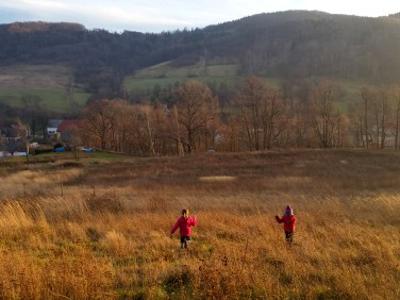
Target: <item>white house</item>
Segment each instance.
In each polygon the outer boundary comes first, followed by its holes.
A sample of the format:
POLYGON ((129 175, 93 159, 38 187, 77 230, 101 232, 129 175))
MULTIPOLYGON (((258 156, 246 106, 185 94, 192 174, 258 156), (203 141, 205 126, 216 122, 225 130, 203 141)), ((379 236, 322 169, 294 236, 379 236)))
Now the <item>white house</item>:
POLYGON ((58 129, 59 125, 63 122, 63 120, 57 119, 51 119, 48 121, 47 132, 48 136, 52 136, 58 133, 58 129))

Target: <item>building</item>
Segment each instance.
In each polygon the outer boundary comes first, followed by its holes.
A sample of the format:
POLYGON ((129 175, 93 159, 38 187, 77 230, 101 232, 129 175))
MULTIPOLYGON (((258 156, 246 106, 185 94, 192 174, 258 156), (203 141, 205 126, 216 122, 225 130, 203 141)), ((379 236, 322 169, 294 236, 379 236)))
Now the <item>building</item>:
POLYGON ((53 136, 58 133, 58 129, 59 125, 64 121, 60 119, 51 119, 48 121, 47 130, 47 134, 49 137, 53 136))
POLYGON ((13 123, 0 128, 0 147, 1 157, 4 157, 12 155, 15 153, 25 153, 26 156, 27 143, 29 135, 29 131, 26 126, 20 123, 13 123))

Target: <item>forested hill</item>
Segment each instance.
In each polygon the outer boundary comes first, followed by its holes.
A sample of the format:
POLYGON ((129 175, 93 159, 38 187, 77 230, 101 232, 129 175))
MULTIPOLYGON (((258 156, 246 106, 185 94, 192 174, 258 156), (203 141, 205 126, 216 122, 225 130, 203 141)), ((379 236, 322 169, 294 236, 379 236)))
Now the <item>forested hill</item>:
POLYGON ((277 13, 261 14, 226 23, 188 31, 167 32, 159 34, 147 34, 135 32, 112 33, 104 30, 88 30, 78 24, 63 23, 53 24, 38 22, 6 24, 0 26, 0 65, 31 64, 59 64, 71 66, 74 71, 74 81, 81 83, 88 92, 93 93, 119 94, 124 77, 140 69, 171 60, 175 66, 191 65, 201 62, 207 64, 234 64, 239 66, 238 72, 244 75, 249 73, 282 78, 325 76, 343 79, 352 79, 391 83, 400 80, 400 21, 398 14, 387 17, 373 18, 329 14, 320 12, 300 11, 289 11, 277 13))

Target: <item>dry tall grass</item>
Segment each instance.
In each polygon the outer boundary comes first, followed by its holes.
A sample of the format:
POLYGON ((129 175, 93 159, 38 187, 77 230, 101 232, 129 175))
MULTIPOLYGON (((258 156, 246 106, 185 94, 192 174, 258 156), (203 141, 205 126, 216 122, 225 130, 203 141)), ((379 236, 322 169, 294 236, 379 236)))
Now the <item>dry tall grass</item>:
POLYGON ((178 158, 135 159, 107 164, 85 164, 79 168, 58 168, 44 164, 23 170, 10 168, 0 177, 0 299, 7 299, 233 299, 400 299, 400 155, 392 152, 373 153, 346 151, 306 151, 250 154, 217 154, 178 158), (180 251, 178 238, 169 239, 169 230, 182 207, 189 207, 200 219, 189 251, 180 251), (280 213, 288 202, 294 206, 299 222, 294 245, 288 248, 284 241, 282 228, 275 223, 273 216, 280 213))

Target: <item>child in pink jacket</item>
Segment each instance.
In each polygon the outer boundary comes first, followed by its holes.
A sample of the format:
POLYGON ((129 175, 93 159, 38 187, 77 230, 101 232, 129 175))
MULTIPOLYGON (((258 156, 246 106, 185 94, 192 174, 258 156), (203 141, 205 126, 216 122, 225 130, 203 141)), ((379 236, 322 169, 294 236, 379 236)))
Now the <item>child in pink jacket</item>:
POLYGON ((297 220, 292 208, 288 205, 285 210, 283 217, 275 216, 277 222, 279 223, 283 223, 284 225, 284 229, 286 241, 290 244, 292 244, 297 220))
POLYGON ((179 227, 180 232, 180 236, 181 246, 182 249, 186 249, 188 246, 188 242, 191 238, 192 228, 190 227, 193 227, 197 225, 197 218, 194 216, 189 216, 189 210, 187 209, 183 209, 182 212, 182 216, 178 218, 176 222, 171 231, 171 237, 179 227))

